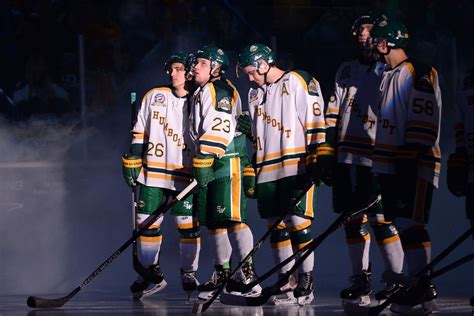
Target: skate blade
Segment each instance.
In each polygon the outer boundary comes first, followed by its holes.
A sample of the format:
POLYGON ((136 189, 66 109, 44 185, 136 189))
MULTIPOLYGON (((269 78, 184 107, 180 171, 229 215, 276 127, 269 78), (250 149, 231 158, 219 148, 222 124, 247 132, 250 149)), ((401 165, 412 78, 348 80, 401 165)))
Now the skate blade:
POLYGON ((153 285, 154 286, 147 290, 141 292, 133 293, 133 299, 135 300, 139 300, 150 296, 161 291, 167 286, 167 283, 164 279, 161 283, 153 285))
POLYGON ((345 307, 346 305, 350 308, 352 306, 370 306, 371 302, 370 297, 369 295, 364 295, 354 299, 343 299, 342 302, 342 306, 345 307))
POLYGON ((362 306, 358 305, 346 304, 347 305, 343 305, 344 313, 345 315, 352 316, 365 316, 365 315, 369 316, 370 314, 370 306, 362 306))
MULTIPOLYGON (((206 301, 210 299, 213 295, 215 291, 200 291, 198 295, 198 299, 202 301, 206 301)), ((215 299, 219 299, 219 295, 218 297, 215 299)))
POLYGON ((294 306, 298 305, 298 301, 297 300, 294 296, 292 290, 291 292, 287 292, 283 295, 285 296, 273 296, 270 302, 272 305, 279 306, 294 306))

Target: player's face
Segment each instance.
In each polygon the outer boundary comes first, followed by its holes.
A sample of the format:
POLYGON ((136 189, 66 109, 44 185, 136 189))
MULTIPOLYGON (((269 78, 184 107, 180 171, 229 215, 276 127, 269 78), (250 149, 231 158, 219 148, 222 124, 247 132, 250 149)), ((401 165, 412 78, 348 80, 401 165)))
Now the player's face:
POLYGON ((259 74, 256 67, 252 65, 248 66, 243 68, 244 71, 248 76, 249 81, 254 82, 260 86, 262 86, 265 84, 265 80, 264 76, 259 74))
POLYGON ((176 88, 183 86, 184 86, 186 80, 185 77, 185 66, 181 63, 174 63, 171 65, 170 74, 170 79, 173 87, 176 88))
POLYGON ((366 40, 370 37, 370 32, 373 27, 373 24, 364 23, 366 24, 362 24, 359 26, 358 35, 358 41, 361 47, 368 47, 366 46, 371 42, 366 40))
POLYGON ((211 68, 211 64, 210 60, 202 58, 197 58, 194 70, 194 79, 196 83, 200 86, 204 85, 209 81, 210 77, 211 68))

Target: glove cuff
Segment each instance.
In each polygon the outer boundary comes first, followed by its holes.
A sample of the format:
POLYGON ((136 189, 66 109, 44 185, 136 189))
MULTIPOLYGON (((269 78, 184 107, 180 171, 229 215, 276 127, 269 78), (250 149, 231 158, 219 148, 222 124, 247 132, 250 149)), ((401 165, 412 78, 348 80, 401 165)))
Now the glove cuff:
POLYGON ((246 166, 245 166, 243 170, 243 176, 246 177, 254 177, 256 176, 254 168, 250 165, 246 166))
POLYGON ((123 166, 126 168, 138 168, 142 167, 142 159, 141 157, 130 155, 129 157, 126 153, 122 158, 123 166))
POLYGON ((319 145, 317 149, 317 156, 335 156, 335 149, 328 143, 323 143, 319 145))
POLYGON ((196 168, 211 168, 214 162, 214 158, 212 157, 201 156, 197 156, 193 158, 193 167, 196 168))

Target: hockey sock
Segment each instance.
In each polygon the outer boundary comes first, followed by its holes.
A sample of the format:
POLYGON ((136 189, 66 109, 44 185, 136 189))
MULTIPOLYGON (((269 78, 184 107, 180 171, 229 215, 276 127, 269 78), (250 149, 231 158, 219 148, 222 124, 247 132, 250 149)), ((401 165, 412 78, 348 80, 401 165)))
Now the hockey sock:
POLYGON ((209 232, 209 237, 211 252, 213 256, 214 260, 214 265, 223 265, 229 263, 232 251, 232 247, 228 237, 227 228, 217 228, 215 229, 209 229, 208 234, 209 232))
POLYGON ((200 232, 200 228, 197 221, 193 221, 193 216, 177 216, 175 217, 180 239, 179 242, 180 253, 181 263, 181 269, 186 272, 197 271, 198 267, 199 260, 199 256, 201 245, 200 232))
POLYGON ((367 271, 369 266, 369 259, 370 241, 371 243, 370 235, 367 228, 367 219, 365 215, 363 216, 354 218, 351 220, 344 226, 346 242, 348 247, 349 256, 351 261, 352 267, 352 274, 356 275, 360 274, 363 270, 367 271))
POLYGON ((430 237, 427 230, 426 231, 425 225, 417 224, 418 225, 411 226, 403 230, 400 234, 404 252, 407 263, 408 273, 409 276, 413 276, 419 271, 427 264, 431 261, 431 242, 430 237))
POLYGON ((236 252, 234 253, 239 262, 243 260, 248 253, 253 249, 253 236, 251 231, 248 225, 244 223, 239 223, 228 228, 228 236, 232 246, 232 249, 236 252))
MULTIPOLYGON (((311 220, 297 215, 288 215, 285 219, 285 224, 290 235, 293 251, 299 250, 308 244, 312 241, 311 224, 311 220)), ((312 252, 303 262, 299 268, 298 266, 298 272, 303 273, 312 272, 314 267, 314 253, 312 252)), ((301 257, 304 254, 302 253, 297 256, 297 258, 301 257)))
POLYGON ((386 271, 391 271, 399 274, 403 272, 404 257, 404 253, 398 231, 391 221, 386 221, 382 214, 378 214, 375 216, 370 216, 370 224, 374 233, 376 241, 384 263, 386 271))
MULTIPOLYGON (((147 268, 154 264, 158 262, 159 255, 162 241, 161 224, 163 220, 163 216, 160 216, 143 234, 138 240, 138 258, 143 267, 147 268)), ((137 213, 137 222, 139 226, 148 218, 149 214, 137 213)))
MULTIPOLYGON (((289 233, 287 232, 285 224, 281 222, 276 229, 272 232, 270 236, 270 240, 274 262, 277 264, 283 261, 287 258, 290 257, 293 253, 290 237, 289 233)), ((286 273, 293 265, 295 261, 291 261, 280 269, 280 273, 286 273)), ((274 224, 275 220, 274 218, 270 219, 267 219, 268 227, 270 227, 274 224)))

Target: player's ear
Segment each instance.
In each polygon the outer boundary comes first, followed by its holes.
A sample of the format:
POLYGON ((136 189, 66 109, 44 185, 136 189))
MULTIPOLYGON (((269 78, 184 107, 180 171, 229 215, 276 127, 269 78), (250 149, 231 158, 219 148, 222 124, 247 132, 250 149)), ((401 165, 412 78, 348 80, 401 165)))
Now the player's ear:
POLYGON ((267 62, 263 60, 259 60, 258 63, 258 67, 257 69, 259 74, 263 74, 267 72, 269 70, 269 66, 267 62))

